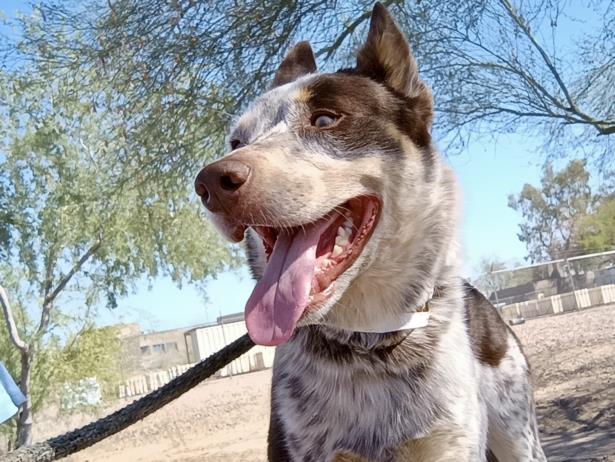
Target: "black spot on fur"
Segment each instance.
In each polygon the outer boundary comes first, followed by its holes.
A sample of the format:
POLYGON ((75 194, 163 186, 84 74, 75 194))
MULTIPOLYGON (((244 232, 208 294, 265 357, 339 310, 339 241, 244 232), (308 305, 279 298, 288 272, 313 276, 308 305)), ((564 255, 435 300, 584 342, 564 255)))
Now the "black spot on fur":
POLYGON ((284 437, 281 423, 272 408, 268 438, 268 462, 288 462, 290 458, 284 437))
POLYGON ((473 351, 479 361, 490 366, 497 367, 505 355, 507 350, 508 328, 497 312, 494 306, 474 287, 468 283, 465 283, 465 301, 466 323, 473 351))
POLYGON ((309 340, 305 342, 308 352, 322 359, 338 364, 342 365, 350 363, 353 359, 353 351, 348 344, 341 343, 336 341, 331 341, 322 334, 319 326, 308 326, 298 330, 298 332, 307 333, 309 340))
POLYGON ((322 454, 324 445, 325 444, 327 435, 323 433, 318 437, 317 437, 314 444, 310 448, 306 454, 304 460, 306 462, 319 462, 325 459, 322 454))

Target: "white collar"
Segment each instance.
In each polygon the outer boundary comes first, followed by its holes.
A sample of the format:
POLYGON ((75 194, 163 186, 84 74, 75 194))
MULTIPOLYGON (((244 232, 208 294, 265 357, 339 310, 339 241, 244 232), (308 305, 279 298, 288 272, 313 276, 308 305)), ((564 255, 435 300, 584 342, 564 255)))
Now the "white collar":
POLYGON ((344 327, 337 325, 331 325, 331 327, 361 333, 369 333, 384 334, 408 330, 423 328, 428 326, 431 315, 430 310, 430 304, 435 295, 435 289, 431 289, 428 293, 429 295, 424 298, 422 304, 417 307, 412 311, 407 311, 393 317, 382 316, 377 320, 370 320, 369 326, 353 326, 344 327))
POLYGON ((423 300, 422 304, 415 308, 413 311, 405 312, 393 318, 381 317, 376 323, 372 323, 369 327, 360 329, 359 332, 384 334, 401 331, 423 328, 428 325, 430 318, 430 303, 435 295, 435 288, 431 288, 427 293, 429 294, 423 300))
POLYGON ((428 326, 431 315, 429 305, 435 294, 435 288, 432 287, 428 293, 429 295, 424 298, 424 302, 412 311, 403 313, 395 317, 391 318, 383 317, 375 323, 371 325, 366 329, 361 329, 361 332, 376 334, 387 334, 393 332, 398 332, 403 330, 420 329, 428 326))
POLYGON ((393 319, 382 319, 377 324, 373 324, 366 328, 360 329, 360 332, 385 334, 385 333, 422 328, 428 325, 431 313, 428 311, 415 311, 417 312, 405 313, 393 319))

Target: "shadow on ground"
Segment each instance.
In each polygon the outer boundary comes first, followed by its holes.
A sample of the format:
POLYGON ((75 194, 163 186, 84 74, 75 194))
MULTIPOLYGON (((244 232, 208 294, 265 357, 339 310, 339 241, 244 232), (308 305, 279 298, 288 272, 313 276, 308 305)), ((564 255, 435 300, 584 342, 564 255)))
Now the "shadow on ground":
POLYGON ((608 462, 615 461, 615 394, 615 383, 588 393, 581 393, 537 404, 539 424, 541 428, 543 447, 550 462, 563 461, 593 461, 608 462))

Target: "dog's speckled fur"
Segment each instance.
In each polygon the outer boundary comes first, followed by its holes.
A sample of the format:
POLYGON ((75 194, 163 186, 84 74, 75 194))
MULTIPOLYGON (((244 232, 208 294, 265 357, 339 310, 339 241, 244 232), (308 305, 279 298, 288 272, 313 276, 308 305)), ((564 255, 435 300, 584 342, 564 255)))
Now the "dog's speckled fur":
MULTIPOLYGON (((454 176, 435 151, 431 141, 432 102, 430 91, 421 80, 407 43, 384 7, 376 4, 366 44, 358 53, 357 67, 332 74, 318 74, 310 46, 301 42, 280 65, 273 88, 256 101, 236 122, 228 138, 235 150, 225 157, 251 166, 250 180, 237 200, 216 216, 215 223, 231 238, 234 224, 277 226, 297 226, 317 220, 353 197, 368 195, 378 197, 382 205, 380 221, 360 257, 337 279, 327 304, 305 315, 291 340, 277 348, 273 377, 269 461, 413 461, 418 462, 545 461, 538 437, 528 364, 515 337, 482 294, 459 279, 459 258, 456 239, 458 198, 454 176), (381 334, 369 333, 384 320, 394 322, 402 313, 415 311, 429 301, 431 320, 426 328, 381 334), (321 109, 341 116, 331 128, 319 129, 309 121, 321 109)), ((255 278, 261 278, 265 264, 264 249, 259 237, 248 228, 247 241, 249 261, 255 278)))

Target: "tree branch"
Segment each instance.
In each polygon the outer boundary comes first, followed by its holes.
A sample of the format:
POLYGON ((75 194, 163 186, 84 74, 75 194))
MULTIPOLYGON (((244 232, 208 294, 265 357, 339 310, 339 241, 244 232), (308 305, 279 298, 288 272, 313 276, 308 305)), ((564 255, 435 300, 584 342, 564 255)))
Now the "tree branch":
POLYGON ((0 303, 2 307, 9 335, 12 342, 22 353, 27 353, 29 350, 29 345, 20 338, 9 301, 7 294, 4 288, 0 285, 0 303))
POLYGON ((567 88, 555 66, 551 61, 545 50, 537 41, 531 32, 529 27, 523 19, 514 9, 508 0, 501 0, 502 5, 504 6, 511 18, 524 33, 541 56, 546 65, 555 78, 567 101, 571 109, 577 110, 575 104, 567 88))
POLYGON ((97 240, 81 257, 70 270, 70 271, 61 278, 59 283, 51 293, 44 298, 40 322, 37 331, 37 335, 40 335, 44 333, 49 323, 51 307, 53 302, 59 294, 66 286, 72 278, 82 267, 88 260, 93 255, 98 251, 101 245, 101 241, 97 240))
MULTIPOLYGON (((333 55, 351 33, 365 21, 370 18, 373 10, 369 9, 359 16, 345 28, 331 45, 321 49, 316 54, 317 58, 324 54, 326 55, 324 60, 328 60, 333 55)), ((390 6, 396 0, 384 0, 380 2, 386 7, 390 6)))
POLYGON ((599 135, 606 135, 615 134, 615 125, 612 125, 612 126, 604 128, 598 127, 599 133, 599 135))

